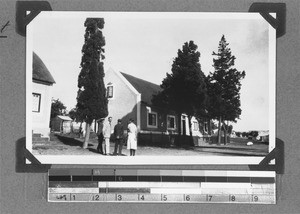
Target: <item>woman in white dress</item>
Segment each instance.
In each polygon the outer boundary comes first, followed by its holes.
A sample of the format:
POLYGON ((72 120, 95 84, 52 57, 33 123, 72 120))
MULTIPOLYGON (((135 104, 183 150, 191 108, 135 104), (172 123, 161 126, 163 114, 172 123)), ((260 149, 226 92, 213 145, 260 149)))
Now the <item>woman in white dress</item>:
POLYGON ((135 156, 135 152, 137 149, 137 128, 135 124, 133 122, 135 121, 132 119, 129 120, 128 128, 128 132, 127 149, 131 150, 130 151, 130 156, 135 156))

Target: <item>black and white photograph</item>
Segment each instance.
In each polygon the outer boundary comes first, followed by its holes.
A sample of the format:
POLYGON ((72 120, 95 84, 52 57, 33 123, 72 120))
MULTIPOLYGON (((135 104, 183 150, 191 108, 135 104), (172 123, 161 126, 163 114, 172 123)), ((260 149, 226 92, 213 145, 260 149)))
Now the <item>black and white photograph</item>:
POLYGON ((27 27, 26 48, 26 148, 43 164, 107 164, 136 165, 182 164, 186 165, 213 164, 258 164, 275 146, 275 122, 276 30, 258 13, 224 13, 176 12, 65 12, 43 11, 33 19, 27 27))

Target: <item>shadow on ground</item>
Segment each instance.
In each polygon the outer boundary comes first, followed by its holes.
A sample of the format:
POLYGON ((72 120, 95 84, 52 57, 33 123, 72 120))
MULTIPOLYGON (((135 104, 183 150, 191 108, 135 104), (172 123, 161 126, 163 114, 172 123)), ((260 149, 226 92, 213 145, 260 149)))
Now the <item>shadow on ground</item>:
POLYGON ((256 152, 260 151, 261 152, 265 152, 267 153, 266 149, 253 148, 239 147, 228 147, 220 146, 222 147, 214 146, 201 146, 199 147, 194 147, 197 148, 206 148, 210 149, 223 150, 227 150, 242 151, 252 152, 256 152))
MULTIPOLYGON (((97 151, 97 149, 92 148, 88 148, 89 151, 97 154, 101 154, 97 151)), ((89 145, 90 145, 90 144, 89 143, 89 145)))
MULTIPOLYGON (((218 155, 227 156, 264 156, 268 154, 268 146, 266 145, 255 144, 252 147, 248 146, 232 144, 233 145, 229 144, 225 145, 210 145, 200 146, 188 147, 190 146, 182 147, 176 147, 178 146, 170 147, 165 147, 165 149, 168 149, 172 151, 186 151, 203 152, 207 152, 218 155)), ((146 149, 147 146, 142 146, 146 149)), ((163 147, 160 148, 164 149, 163 147)))
MULTIPOLYGON (((173 150, 190 150, 207 149, 224 150, 242 151, 253 152, 259 152, 257 151, 264 152, 268 152, 264 149, 256 148, 236 147, 232 147, 220 146, 196 146, 194 147, 158 147, 161 148, 165 148, 173 150)), ((139 146, 142 147, 156 147, 154 146, 139 146)))
MULTIPOLYGON (((55 134, 55 137, 62 143, 69 146, 78 146, 82 147, 83 143, 82 141, 75 139, 71 137, 62 136, 57 134, 55 134)), ((93 144, 89 144, 88 146, 93 146, 93 144)))
POLYGON ((214 151, 209 151, 209 153, 219 154, 223 156, 260 156, 258 157, 267 155, 267 152, 266 154, 262 154, 248 153, 236 153, 230 152, 214 151))

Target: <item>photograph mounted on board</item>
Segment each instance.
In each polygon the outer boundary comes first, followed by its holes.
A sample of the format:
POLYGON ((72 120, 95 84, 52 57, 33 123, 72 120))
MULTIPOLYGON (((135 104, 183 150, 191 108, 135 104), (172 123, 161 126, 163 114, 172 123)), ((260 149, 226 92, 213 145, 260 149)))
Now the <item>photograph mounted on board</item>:
POLYGON ((43 11, 27 25, 26 50, 26 148, 43 164, 89 164, 154 165, 167 164, 190 165, 213 164, 258 164, 275 146, 276 30, 258 13, 210 13, 182 12, 67 12, 43 11))

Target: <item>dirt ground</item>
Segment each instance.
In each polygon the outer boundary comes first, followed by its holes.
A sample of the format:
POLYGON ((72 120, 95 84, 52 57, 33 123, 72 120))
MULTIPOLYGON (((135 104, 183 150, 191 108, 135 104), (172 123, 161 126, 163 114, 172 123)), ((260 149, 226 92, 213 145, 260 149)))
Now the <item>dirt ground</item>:
MULTIPOLYGON (((265 156, 268 152, 268 145, 258 142, 252 142, 255 143, 251 146, 246 145, 249 140, 245 139, 240 139, 236 138, 231 140, 230 144, 224 145, 208 144, 206 145, 188 148, 169 147, 169 148, 154 147, 144 146, 138 146, 136 153, 136 155, 143 156, 193 156, 200 155, 233 156, 265 156)), ((83 149, 82 146, 84 139, 79 137, 75 135, 68 135, 56 134, 52 133, 51 137, 49 142, 33 145, 33 154, 36 155, 101 155, 96 150, 98 143, 97 137, 92 135, 87 149, 83 149)), ((129 156, 129 150, 127 150, 126 146, 123 146, 122 155, 129 156)), ((110 154, 113 155, 114 149, 114 145, 113 141, 110 145, 110 154)))

